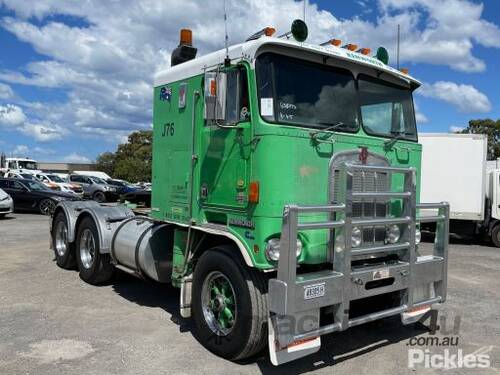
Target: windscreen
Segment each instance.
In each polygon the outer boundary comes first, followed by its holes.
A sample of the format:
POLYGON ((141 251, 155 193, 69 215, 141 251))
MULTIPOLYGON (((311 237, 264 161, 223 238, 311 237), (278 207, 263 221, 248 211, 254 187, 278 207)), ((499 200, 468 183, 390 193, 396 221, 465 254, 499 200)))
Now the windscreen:
POLYGON ((48 175, 49 178, 54 182, 58 183, 62 183, 65 181, 62 178, 56 175, 48 175))
POLYGON ((37 163, 33 161, 18 161, 19 167, 20 169, 37 170, 37 163))
POLYGON ((33 191, 36 191, 51 190, 48 188, 43 184, 39 182, 32 180, 24 180, 26 181, 22 181, 33 191))
POLYGON ((306 61, 272 53, 266 53, 259 56, 257 64, 257 76, 261 115, 266 121, 271 122, 293 124, 315 128, 325 128, 336 124, 340 130, 351 131, 356 131, 359 125, 358 114, 358 107, 355 82, 353 75, 347 70, 334 68, 330 66, 312 63, 306 61))
POLYGON ((368 134, 386 136, 399 136, 411 140, 416 140, 417 136, 412 96, 411 91, 407 88, 390 84, 367 76, 360 76, 358 80, 361 114, 364 129, 368 134))
POLYGON ((329 128, 336 131, 357 132, 361 123, 367 134, 389 138, 396 137, 413 141, 417 140, 416 126, 411 87, 387 83, 386 81, 361 74, 355 79, 351 72, 347 70, 273 53, 263 53, 257 58, 256 69, 259 103, 261 116, 266 122, 322 129, 329 128))

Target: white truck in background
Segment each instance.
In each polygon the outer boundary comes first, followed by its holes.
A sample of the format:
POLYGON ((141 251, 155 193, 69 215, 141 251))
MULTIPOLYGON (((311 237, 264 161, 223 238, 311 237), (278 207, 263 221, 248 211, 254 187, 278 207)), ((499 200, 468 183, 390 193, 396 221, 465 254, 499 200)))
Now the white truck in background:
POLYGON ((22 173, 34 174, 43 172, 38 168, 38 165, 36 161, 30 158, 6 157, 2 155, 0 158, 0 177, 1 177, 8 172, 17 173, 21 174, 22 173))
MULTIPOLYGON (((487 234, 495 245, 500 248, 500 169, 487 169, 487 135, 473 134, 444 134, 420 133, 418 142, 422 144, 421 190, 420 201, 447 201, 450 205, 450 232, 455 233, 474 236, 487 234)), ((422 229, 434 229, 423 224, 422 229)))

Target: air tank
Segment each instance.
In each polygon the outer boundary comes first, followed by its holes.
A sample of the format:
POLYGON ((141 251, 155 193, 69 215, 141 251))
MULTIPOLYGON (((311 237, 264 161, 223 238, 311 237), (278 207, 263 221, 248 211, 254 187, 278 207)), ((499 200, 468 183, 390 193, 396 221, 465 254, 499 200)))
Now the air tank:
POLYGON ((118 227, 114 234, 111 245, 111 256, 118 264, 139 274, 159 282, 166 283, 171 282, 172 262, 173 236, 173 228, 168 224, 155 222, 149 218, 139 217, 133 217, 122 222, 118 227))

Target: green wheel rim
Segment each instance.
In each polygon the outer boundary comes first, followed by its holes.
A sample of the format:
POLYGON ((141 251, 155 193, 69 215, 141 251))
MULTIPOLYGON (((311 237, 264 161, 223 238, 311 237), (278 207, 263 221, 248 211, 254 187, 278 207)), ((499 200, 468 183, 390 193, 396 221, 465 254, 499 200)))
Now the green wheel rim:
POLYGON ((218 271, 213 271, 207 275, 204 281, 202 289, 202 302, 203 314, 206 322, 211 331, 220 336, 226 336, 232 331, 235 325, 237 317, 237 307, 234 289, 228 278, 222 273, 218 271))

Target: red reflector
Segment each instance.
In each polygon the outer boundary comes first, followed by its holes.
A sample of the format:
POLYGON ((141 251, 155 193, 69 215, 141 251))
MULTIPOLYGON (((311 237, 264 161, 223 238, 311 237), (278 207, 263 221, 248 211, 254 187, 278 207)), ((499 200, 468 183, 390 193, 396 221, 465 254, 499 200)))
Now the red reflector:
POLYGON ((250 203, 258 203, 259 201, 259 182, 257 181, 251 181, 249 185, 249 190, 248 199, 250 203))

